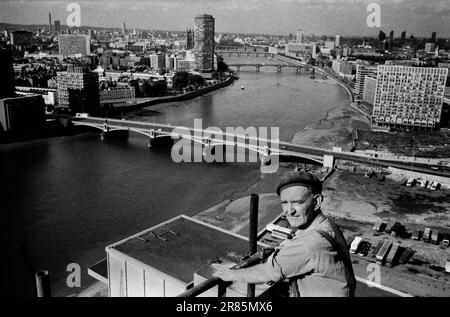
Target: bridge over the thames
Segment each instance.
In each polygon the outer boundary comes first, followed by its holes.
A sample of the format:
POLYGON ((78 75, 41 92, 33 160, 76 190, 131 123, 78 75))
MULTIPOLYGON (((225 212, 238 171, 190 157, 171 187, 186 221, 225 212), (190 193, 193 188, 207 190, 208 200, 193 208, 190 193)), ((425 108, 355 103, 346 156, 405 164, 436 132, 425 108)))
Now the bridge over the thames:
POLYGON ((308 71, 311 69, 314 71, 314 68, 309 68, 308 66, 302 65, 294 65, 275 63, 233 63, 227 65, 230 67, 236 68, 237 71, 240 71, 241 67, 250 67, 255 68, 256 72, 260 72, 261 67, 267 67, 276 68, 276 72, 281 72, 283 68, 291 68, 295 69, 297 73, 300 73, 302 68, 308 71))
POLYGON ((337 150, 332 150, 295 144, 274 139, 267 139, 245 133, 241 134, 224 132, 210 128, 203 129, 175 126, 168 124, 161 124, 136 121, 91 117, 59 117, 60 120, 65 120, 68 125, 91 127, 102 131, 104 136, 132 132, 145 136, 148 140, 149 147, 163 139, 170 140, 187 139, 202 146, 203 154, 211 153, 215 147, 232 146, 248 149, 249 153, 252 151, 257 153, 261 162, 261 166, 266 165, 270 162, 275 160, 291 162, 301 162, 329 167, 334 167, 336 159, 380 167, 393 167, 440 176, 449 177, 449 172, 435 171, 429 168, 432 163, 414 163, 414 167, 410 162, 406 162, 400 159, 375 158, 371 155, 337 150))
POLYGON ((275 55, 272 53, 261 51, 251 51, 231 50, 216 50, 215 53, 221 56, 236 56, 241 57, 239 56, 256 57, 272 57, 275 55))

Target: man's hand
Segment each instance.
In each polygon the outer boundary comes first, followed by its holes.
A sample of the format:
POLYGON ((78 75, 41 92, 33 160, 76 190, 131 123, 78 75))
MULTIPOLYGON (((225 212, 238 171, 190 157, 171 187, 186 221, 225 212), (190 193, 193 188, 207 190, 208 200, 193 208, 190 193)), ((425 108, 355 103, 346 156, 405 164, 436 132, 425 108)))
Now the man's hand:
POLYGON ((215 271, 213 274, 213 276, 219 278, 224 281, 235 281, 236 279, 236 277, 233 271, 237 271, 229 268, 229 266, 221 264, 214 263, 210 265, 215 271))

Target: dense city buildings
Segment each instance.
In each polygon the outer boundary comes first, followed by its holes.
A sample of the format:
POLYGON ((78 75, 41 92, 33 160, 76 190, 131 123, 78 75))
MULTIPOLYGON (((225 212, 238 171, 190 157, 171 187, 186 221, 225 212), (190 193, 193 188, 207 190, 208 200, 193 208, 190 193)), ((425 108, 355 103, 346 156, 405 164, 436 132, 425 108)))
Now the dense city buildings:
POLYGON ((397 126, 413 128, 435 128, 439 126, 441 115, 446 80, 449 69, 443 68, 409 67, 402 66, 378 65, 377 82, 372 116, 373 124, 377 126, 397 126))
POLYGON ((215 30, 215 21, 212 15, 203 14, 195 17, 194 40, 194 51, 195 57, 194 70, 205 73, 214 71, 214 50, 215 44, 214 40, 215 30))
POLYGON ((90 37, 87 35, 65 34, 61 34, 58 36, 59 50, 59 54, 65 56, 81 55, 82 56, 88 55, 91 53, 90 48, 90 37))
POLYGON ((58 72, 57 75, 58 97, 59 101, 58 106, 69 110, 73 112, 88 112, 97 108, 99 104, 99 75, 95 72, 91 72, 84 67, 69 66, 66 72, 58 72))

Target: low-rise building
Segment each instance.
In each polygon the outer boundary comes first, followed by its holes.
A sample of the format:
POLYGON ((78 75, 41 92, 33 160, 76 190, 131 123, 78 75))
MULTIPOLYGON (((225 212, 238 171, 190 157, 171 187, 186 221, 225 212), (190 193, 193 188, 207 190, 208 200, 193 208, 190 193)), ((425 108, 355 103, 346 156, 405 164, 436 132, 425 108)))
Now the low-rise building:
POLYGON ((119 87, 109 88, 105 90, 101 90, 100 93, 100 101, 111 100, 127 99, 131 99, 135 98, 135 88, 131 86, 129 87, 119 87))

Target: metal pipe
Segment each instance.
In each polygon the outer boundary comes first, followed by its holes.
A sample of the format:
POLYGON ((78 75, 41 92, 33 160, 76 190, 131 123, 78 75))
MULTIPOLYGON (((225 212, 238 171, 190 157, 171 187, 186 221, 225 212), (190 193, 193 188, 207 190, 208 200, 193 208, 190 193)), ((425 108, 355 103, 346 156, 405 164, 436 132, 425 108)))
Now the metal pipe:
MULTIPOLYGON (((249 234, 249 257, 257 252, 257 242, 258 220, 259 198, 259 194, 251 194, 250 201, 249 234)), ((247 289, 247 297, 255 297, 255 284, 248 284, 247 289)))
POLYGON ((42 271, 39 271, 35 274, 36 284, 37 297, 51 297, 50 278, 49 272, 45 270, 40 270, 42 271))

